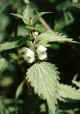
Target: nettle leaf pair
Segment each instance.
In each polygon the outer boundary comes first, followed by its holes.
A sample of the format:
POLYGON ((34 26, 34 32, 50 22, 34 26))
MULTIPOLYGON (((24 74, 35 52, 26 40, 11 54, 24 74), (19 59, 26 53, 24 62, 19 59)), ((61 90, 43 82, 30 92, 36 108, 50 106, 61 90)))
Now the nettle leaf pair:
POLYGON ((30 5, 27 5, 22 14, 23 15, 16 13, 17 14, 11 13, 11 14, 21 19, 26 25, 30 27, 36 23, 39 19, 39 18, 45 14, 49 13, 51 12, 42 12, 38 13, 35 9, 32 9, 30 5))

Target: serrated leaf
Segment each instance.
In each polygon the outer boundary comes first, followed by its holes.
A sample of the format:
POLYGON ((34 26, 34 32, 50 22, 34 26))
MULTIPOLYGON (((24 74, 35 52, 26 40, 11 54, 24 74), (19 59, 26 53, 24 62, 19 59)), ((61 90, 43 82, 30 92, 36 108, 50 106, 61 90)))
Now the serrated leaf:
POLYGON ((25 44, 25 42, 21 40, 23 40, 24 39, 20 39, 13 41, 9 41, 2 43, 0 43, 0 52, 11 49, 19 47, 25 44))
MULTIPOLYGON (((58 87, 58 89, 59 97, 64 98, 66 98, 76 100, 80 100, 80 90, 78 90, 75 88, 71 86, 63 84, 58 84, 59 89, 58 87)), ((61 100, 61 99, 60 98, 60 100, 61 100)))
POLYGON ((58 72, 56 66, 47 62, 42 62, 40 63, 36 63, 30 68, 26 74, 27 75, 26 79, 28 79, 28 80, 31 84, 37 94, 44 99, 46 99, 49 107, 50 113, 51 114, 55 114, 55 111, 56 107, 55 107, 57 95, 57 85, 59 77, 58 76, 59 73, 58 72))
POLYGON ((80 88, 80 80, 79 82, 74 80, 72 80, 72 83, 76 85, 76 86, 80 88))
POLYGON ((38 36, 38 40, 40 41, 40 44, 44 44, 43 45, 48 43, 51 42, 64 43, 79 43, 76 41, 74 41, 70 38, 68 38, 64 35, 60 33, 52 32, 46 32, 44 33, 43 33, 38 36))

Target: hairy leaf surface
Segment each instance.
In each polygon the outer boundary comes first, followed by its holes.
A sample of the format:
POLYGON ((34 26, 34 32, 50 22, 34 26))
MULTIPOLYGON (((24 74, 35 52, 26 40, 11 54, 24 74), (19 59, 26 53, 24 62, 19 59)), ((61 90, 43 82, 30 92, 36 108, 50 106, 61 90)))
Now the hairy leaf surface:
POLYGON ((46 99, 49 107, 49 110, 50 114, 55 114, 55 109, 56 109, 55 107, 57 95, 57 85, 59 77, 58 76, 59 73, 55 70, 57 70, 56 66, 47 62, 43 62, 39 63, 36 63, 30 68, 26 74, 27 75, 26 79, 30 80, 28 81, 31 82, 32 87, 34 87, 35 92, 41 97, 44 99, 46 99))
POLYGON ((23 13, 23 20, 25 24, 31 24, 31 22, 34 16, 33 9, 28 5, 25 9, 23 13))
POLYGON ((46 32, 44 33, 43 33, 38 36, 38 40, 39 40, 41 44, 45 44, 43 43, 48 44, 46 43, 51 42, 64 43, 79 43, 76 41, 74 41, 70 38, 66 38, 68 37, 60 33, 52 32, 46 32))
POLYGON ((77 89, 71 86, 62 84, 58 84, 59 90, 58 88, 59 97, 71 99, 76 100, 80 100, 80 90, 77 89))
POLYGON ((79 82, 74 80, 72 80, 72 83, 76 85, 76 86, 80 88, 80 80, 79 82))
POLYGON ((11 49, 19 47, 25 44, 25 41, 24 43, 23 38, 21 39, 20 37, 20 39, 13 41, 8 41, 0 44, 0 52, 11 49))

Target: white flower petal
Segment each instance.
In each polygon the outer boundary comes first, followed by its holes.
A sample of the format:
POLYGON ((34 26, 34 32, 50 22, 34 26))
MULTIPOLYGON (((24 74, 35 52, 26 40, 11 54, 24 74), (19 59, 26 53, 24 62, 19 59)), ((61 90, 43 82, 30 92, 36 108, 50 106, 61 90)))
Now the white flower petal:
POLYGON ((24 59, 25 60, 29 63, 31 63, 35 61, 35 54, 32 50, 28 48, 24 48, 24 50, 25 54, 23 55, 24 59))
POLYGON ((37 36, 39 33, 38 32, 34 32, 35 35, 37 36))
POLYGON ((34 53, 31 49, 27 49, 25 55, 26 53, 26 56, 34 57, 34 53))
POLYGON ((35 58, 31 58, 26 61, 29 63, 33 63, 35 60, 35 58))
POLYGON ((37 49, 38 54, 40 52, 48 51, 47 50, 47 48, 43 47, 45 46, 39 45, 39 47, 37 49))
POLYGON ((40 60, 43 60, 47 58, 47 52, 46 54, 47 48, 43 47, 45 46, 39 45, 39 47, 37 49, 37 53, 40 60))
POLYGON ((39 59, 42 60, 46 59, 47 58, 47 54, 46 53, 44 54, 39 56, 39 59))

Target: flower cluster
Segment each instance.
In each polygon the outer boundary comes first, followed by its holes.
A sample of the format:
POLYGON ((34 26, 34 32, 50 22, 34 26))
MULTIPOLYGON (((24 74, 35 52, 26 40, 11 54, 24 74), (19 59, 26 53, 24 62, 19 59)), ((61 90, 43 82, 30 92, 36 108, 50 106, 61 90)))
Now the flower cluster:
MULTIPOLYGON (((35 52, 32 50, 28 48, 25 48, 23 49, 25 53, 24 54, 23 56, 25 60, 29 63, 33 63, 35 60, 35 52)), ((43 47, 45 46, 39 45, 36 50, 38 57, 39 60, 43 60, 47 58, 47 52, 46 54, 47 48, 43 47)))

